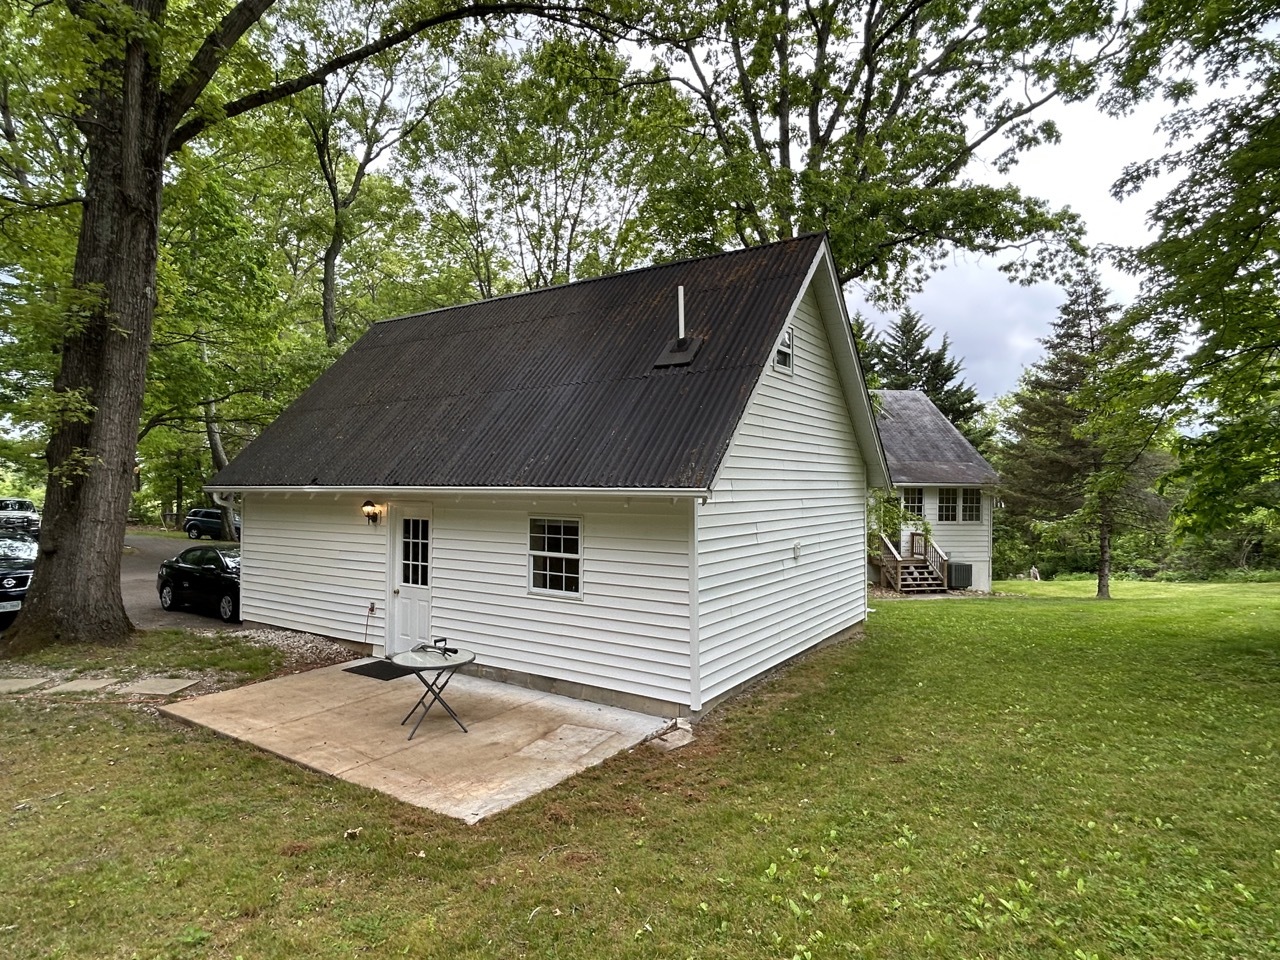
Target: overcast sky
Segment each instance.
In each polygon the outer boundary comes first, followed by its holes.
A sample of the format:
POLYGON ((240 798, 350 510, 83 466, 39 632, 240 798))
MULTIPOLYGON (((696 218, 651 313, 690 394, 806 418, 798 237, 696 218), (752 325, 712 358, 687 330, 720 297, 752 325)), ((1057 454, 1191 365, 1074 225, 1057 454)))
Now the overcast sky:
MULTIPOLYGON (((1148 105, 1141 111, 1121 120, 1100 114, 1092 104, 1059 105, 1052 114, 1061 129, 1062 142, 1027 154, 1008 177, 1030 194, 1044 198, 1054 209, 1068 205, 1086 220, 1089 244, 1131 245, 1147 239, 1146 212, 1164 190, 1151 188, 1122 202, 1111 199, 1110 188, 1127 164, 1163 154, 1165 141, 1155 128, 1162 114, 1161 105, 1148 105)), ((963 358, 964 375, 985 401, 1012 390, 1024 367, 1038 360, 1042 349, 1037 339, 1046 335, 1064 295, 1056 286, 1023 287, 1011 282, 996 269, 996 261, 957 257, 910 302, 936 332, 932 345, 936 347, 943 333, 949 334, 954 354, 963 358)), ((1119 303, 1127 303, 1138 289, 1135 279, 1107 269, 1102 275, 1119 303)), ((891 319, 864 305, 850 287, 849 309, 860 310, 881 330, 891 319)), ((993 170, 992 182, 1002 182, 993 170)))

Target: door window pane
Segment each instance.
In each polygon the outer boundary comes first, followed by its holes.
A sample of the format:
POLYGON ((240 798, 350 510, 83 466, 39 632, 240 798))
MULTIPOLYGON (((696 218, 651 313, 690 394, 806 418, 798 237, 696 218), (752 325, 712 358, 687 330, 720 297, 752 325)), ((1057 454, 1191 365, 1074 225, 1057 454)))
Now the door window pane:
POLYGON ((429 585, 429 520, 421 518, 403 518, 402 525, 401 563, 401 582, 407 585, 424 586, 429 585))

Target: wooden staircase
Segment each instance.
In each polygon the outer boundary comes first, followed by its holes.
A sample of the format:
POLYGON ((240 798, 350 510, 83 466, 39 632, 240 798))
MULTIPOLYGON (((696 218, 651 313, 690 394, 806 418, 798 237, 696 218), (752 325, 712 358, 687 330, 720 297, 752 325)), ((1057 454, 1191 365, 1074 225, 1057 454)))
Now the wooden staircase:
POLYGON ((947 593, 947 557, 924 533, 912 532, 910 536, 910 547, 905 557, 898 553, 897 548, 881 534, 881 554, 880 558, 881 586, 906 594, 947 593))
POLYGON ((897 588, 900 593, 937 593, 946 592, 945 582, 939 574, 928 563, 904 561, 900 568, 900 576, 897 588))

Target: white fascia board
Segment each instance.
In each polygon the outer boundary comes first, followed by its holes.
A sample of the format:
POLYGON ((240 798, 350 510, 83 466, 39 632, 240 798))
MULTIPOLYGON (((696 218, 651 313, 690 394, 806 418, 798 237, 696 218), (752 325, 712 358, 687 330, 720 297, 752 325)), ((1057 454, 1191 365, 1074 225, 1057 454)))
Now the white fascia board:
POLYGON ((392 499, 407 496, 454 496, 471 495, 489 497, 505 496, 526 498, 549 496, 654 499, 683 499, 708 498, 711 490, 704 488, 610 488, 438 486, 416 487, 407 486, 381 487, 370 485, 325 486, 311 485, 288 486, 284 485, 242 486, 207 485, 201 489, 210 493, 273 493, 316 495, 334 495, 351 494, 392 499))
POLYGON ((870 394, 867 388, 853 338, 850 319, 828 240, 822 244, 811 273, 837 370, 853 423, 854 430, 867 467, 869 488, 893 489, 886 458, 876 422, 870 394))

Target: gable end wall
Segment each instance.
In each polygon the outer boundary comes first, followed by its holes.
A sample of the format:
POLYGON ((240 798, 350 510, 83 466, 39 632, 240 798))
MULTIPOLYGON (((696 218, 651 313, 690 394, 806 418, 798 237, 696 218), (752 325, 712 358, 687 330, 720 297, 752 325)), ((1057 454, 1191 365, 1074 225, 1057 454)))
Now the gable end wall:
POLYGON ((698 510, 698 615, 700 671, 703 702, 711 702, 759 674, 865 618, 866 468, 856 440, 817 303, 811 290, 803 299, 794 318, 794 371, 788 375, 770 364, 737 431, 717 479, 712 499, 698 510))

